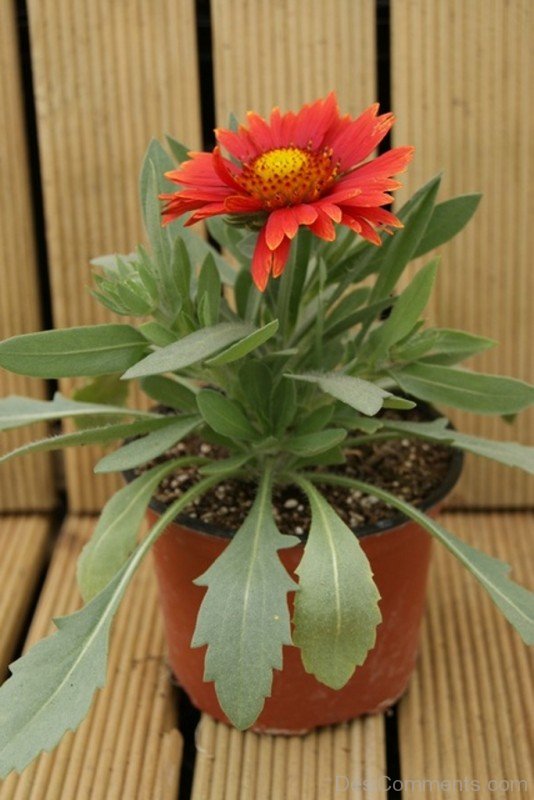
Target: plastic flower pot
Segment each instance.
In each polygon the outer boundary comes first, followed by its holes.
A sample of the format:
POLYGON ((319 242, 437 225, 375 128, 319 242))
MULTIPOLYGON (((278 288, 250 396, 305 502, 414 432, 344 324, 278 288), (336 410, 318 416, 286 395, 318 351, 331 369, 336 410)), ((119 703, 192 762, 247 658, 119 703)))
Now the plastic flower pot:
MULTIPOLYGON (((305 671, 297 647, 284 647, 283 670, 274 672, 272 692, 252 729, 256 731, 289 734, 302 733, 316 727, 346 721, 364 714, 380 712, 394 704, 406 689, 416 662, 421 624, 424 611, 427 579, 431 553, 431 536, 418 525, 398 516, 374 526, 362 527, 356 533, 369 560, 381 597, 382 623, 378 627, 376 645, 342 690, 330 690, 305 671)), ((205 648, 191 648, 190 644, 205 589, 192 582, 206 570, 228 545, 231 535, 194 520, 180 518, 169 525, 154 546, 155 564, 167 638, 170 665, 178 682, 198 709, 221 721, 228 722, 218 702, 213 684, 203 681, 205 648)), ((428 497, 423 507, 432 515, 436 514, 442 501, 456 483, 462 467, 462 454, 455 450, 446 478, 434 493, 428 497)), ((303 542, 292 548, 280 551, 281 560, 292 576, 303 554, 303 542)), ((149 512, 149 522, 154 523, 163 506, 153 501, 149 512)))

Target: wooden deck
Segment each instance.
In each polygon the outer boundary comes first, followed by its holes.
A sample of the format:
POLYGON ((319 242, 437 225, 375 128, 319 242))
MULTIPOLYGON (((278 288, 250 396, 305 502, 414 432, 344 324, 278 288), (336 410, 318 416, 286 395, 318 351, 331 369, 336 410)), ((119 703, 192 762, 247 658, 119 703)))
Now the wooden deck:
MULTIPOLYGON (((241 733, 197 714, 172 684, 165 662, 165 648, 151 564, 147 562, 135 579, 114 627, 108 686, 98 696, 88 719, 75 734, 69 734, 54 753, 42 756, 20 776, 12 775, 0 785, 0 800, 197 800, 325 800, 339 798, 385 799, 388 782, 404 781, 402 797, 435 800, 528 797, 534 786, 532 750, 534 731, 528 717, 534 706, 531 655, 471 577, 446 553, 436 546, 420 660, 408 693, 394 712, 315 732, 305 737, 284 738, 241 733)), ((73 610, 79 602, 74 576, 77 553, 92 531, 94 516, 68 516, 61 524, 48 515, 10 515, 0 519, 0 619, 0 670, 5 678, 7 665, 22 649, 50 631, 50 618, 73 610)), ((448 513, 445 522, 466 539, 514 565, 514 577, 532 587, 534 553, 531 545, 532 515, 518 513, 448 513)))

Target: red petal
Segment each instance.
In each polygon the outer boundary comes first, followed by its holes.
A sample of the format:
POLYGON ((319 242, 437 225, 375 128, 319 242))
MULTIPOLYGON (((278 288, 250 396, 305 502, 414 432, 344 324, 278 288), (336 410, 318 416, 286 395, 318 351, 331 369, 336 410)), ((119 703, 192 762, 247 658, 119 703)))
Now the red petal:
POLYGON ((330 217, 320 209, 318 218, 310 227, 311 231, 320 238, 327 241, 334 241, 336 237, 336 231, 333 223, 330 217))
POLYGON ((256 198, 240 194, 242 195, 231 195, 226 198, 225 205, 227 211, 233 213, 251 213, 262 210, 263 206, 262 202, 256 198))
POLYGON ((254 282, 258 289, 262 292, 265 290, 271 272, 274 277, 278 277, 283 272, 288 259, 291 242, 288 238, 284 238, 279 246, 274 250, 269 249, 266 242, 266 226, 259 233, 252 261, 251 271, 254 282))
POLYGON ((219 178, 228 186, 238 191, 241 191, 241 186, 236 180, 230 169, 230 162, 223 158, 220 152, 220 148, 215 146, 213 153, 213 162, 214 168, 219 178))
POLYGON ((377 116, 378 104, 373 104, 360 115, 357 119, 348 121, 337 129, 330 139, 324 142, 333 148, 334 158, 339 159, 341 171, 349 169, 367 158, 391 128, 394 122, 394 118, 392 114, 377 116))

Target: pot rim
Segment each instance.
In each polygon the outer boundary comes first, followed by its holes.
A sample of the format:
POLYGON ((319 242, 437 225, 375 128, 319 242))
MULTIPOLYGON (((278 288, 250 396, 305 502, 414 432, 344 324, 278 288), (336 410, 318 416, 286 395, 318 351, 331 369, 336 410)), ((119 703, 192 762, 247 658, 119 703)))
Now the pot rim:
MULTIPOLYGON (((448 470, 441 484, 432 492, 416 507, 420 510, 425 511, 438 505, 450 492, 456 484, 461 474, 464 460, 464 455, 463 451, 451 447, 452 455, 448 470)), ((405 524, 411 520, 404 514, 399 512, 391 517, 373 524, 368 524, 351 529, 358 539, 384 533, 405 524)), ((181 514, 176 516, 172 522, 192 531, 227 540, 234 538, 235 532, 221 529, 216 526, 181 514)), ((419 401, 418 408, 426 413, 430 420, 443 416, 430 404, 419 401)), ((168 509, 167 505, 152 496, 148 508, 160 515, 168 509)), ((132 482, 137 476, 134 469, 121 472, 126 483, 132 482)), ((304 542, 307 538, 307 534, 292 534, 304 542)), ((449 421, 448 427, 455 430, 455 426, 449 421)))

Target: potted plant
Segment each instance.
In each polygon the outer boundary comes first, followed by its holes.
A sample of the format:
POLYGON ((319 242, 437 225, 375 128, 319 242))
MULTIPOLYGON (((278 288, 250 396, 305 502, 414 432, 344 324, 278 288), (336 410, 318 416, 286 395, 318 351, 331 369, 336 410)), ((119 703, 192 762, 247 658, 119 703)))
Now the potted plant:
POLYGON ((510 418, 532 402, 533 389, 519 380, 480 374, 456 365, 495 343, 460 331, 423 326, 421 319, 439 264, 433 257, 401 291, 397 285, 409 260, 427 254, 456 234, 472 216, 480 197, 471 194, 435 204, 440 178, 433 178, 394 215, 386 209, 413 149, 400 146, 373 159, 372 154, 394 122, 374 105, 356 119, 340 115, 334 94, 291 113, 273 112, 268 122, 251 112, 245 126, 216 131, 218 146, 210 153, 190 153, 174 139, 167 140, 177 165, 158 142, 151 142, 140 175, 141 204, 151 248, 95 259, 94 296, 117 315, 140 320, 21 335, 0 343, 0 366, 17 373, 52 379, 81 376, 90 380, 71 400, 58 394, 49 402, 11 396, 0 402, 0 423, 4 429, 44 420, 75 419, 79 429, 25 445, 1 457, 91 443, 126 442, 97 463, 96 472, 123 471, 128 481, 107 504, 79 562, 78 576, 85 607, 57 621, 58 631, 12 664, 12 676, 0 690, 0 774, 20 769, 82 722, 96 689, 104 684, 109 634, 114 614, 138 565, 154 544, 173 670, 199 707, 242 728, 296 731, 382 709, 403 692, 414 663, 432 537, 444 544, 473 574, 526 641, 533 641, 533 595, 508 579, 508 567, 456 538, 431 516, 458 476, 463 450, 532 471, 532 448, 482 439, 456 431, 428 403, 510 418), (155 405, 149 410, 125 406, 128 382, 136 380, 155 405), (187 226, 203 219, 219 249, 187 226), (152 525, 145 537, 137 538, 148 506, 152 525))

